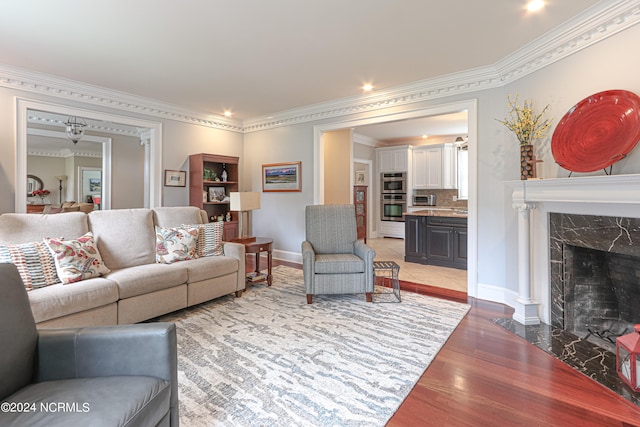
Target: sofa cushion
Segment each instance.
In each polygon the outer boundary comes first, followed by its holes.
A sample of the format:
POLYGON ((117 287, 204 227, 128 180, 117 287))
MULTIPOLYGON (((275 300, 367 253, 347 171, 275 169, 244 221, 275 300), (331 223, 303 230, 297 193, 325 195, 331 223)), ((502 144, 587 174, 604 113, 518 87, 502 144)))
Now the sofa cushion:
POLYGON ((191 283, 222 276, 233 273, 238 271, 238 260, 235 258, 223 256, 218 256, 214 257, 204 257, 181 264, 183 267, 187 269, 188 275, 188 282, 191 283))
POLYGON ((148 209, 117 209, 115 210, 106 210, 94 211, 87 215, 90 228, 93 233, 104 262, 109 269, 118 270, 129 267, 155 263, 155 235, 153 221, 153 212, 148 209))
POLYGON ((36 322, 40 322, 64 316, 81 312, 114 303, 118 300, 118 288, 115 282, 99 277, 85 280, 72 286, 68 286, 61 283, 43 288, 35 289, 28 294, 32 311, 36 322))
POLYGON ((363 273, 365 270, 365 262, 357 256, 352 254, 317 254, 315 258, 315 264, 314 269, 315 273, 322 274, 353 273, 363 273))
POLYGON ((154 218, 154 222, 156 226, 167 228, 178 227, 182 224, 199 224, 203 223, 200 209, 193 206, 180 206, 178 207, 158 207, 153 209, 154 218))
POLYGON ((88 232, 89 228, 86 214, 79 212, 73 212, 63 215, 16 214, 14 213, 7 213, 0 215, 0 241, 3 244, 18 244, 28 242, 42 241, 43 237, 52 237, 70 239, 78 238, 88 232))
POLYGON ((63 283, 67 284, 81 281, 89 278, 96 277, 109 273, 110 271, 104 264, 93 237, 93 233, 89 232, 75 240, 65 240, 53 238, 45 238, 45 241, 54 257, 56 269, 58 276, 63 283))
POLYGON ((160 290, 165 289, 187 283, 187 269, 182 266, 189 263, 160 264, 152 263, 114 271, 105 276, 109 279, 115 281, 118 287, 120 299, 127 298, 160 290))
POLYGON ((60 282, 56 272, 56 268, 53 256, 48 247, 43 241, 13 245, 0 245, 0 263, 10 263, 16 265, 26 289, 30 290, 55 284, 60 282))
POLYGON ((166 228, 155 226, 156 240, 156 262, 168 264, 180 261, 192 260, 198 258, 197 249, 197 244, 199 231, 197 227, 171 228, 166 228))
POLYGON ((140 425, 157 426, 168 413, 170 408, 171 385, 169 381, 146 376, 113 376, 109 377, 78 378, 48 381, 28 385, 7 398, 7 402, 27 402, 37 410, 32 411, 0 412, 0 424, 17 426, 40 425, 70 426, 74 425, 95 426, 129 426, 140 425), (42 410, 40 404, 45 405, 42 410), (58 407, 59 403, 65 406, 58 407))

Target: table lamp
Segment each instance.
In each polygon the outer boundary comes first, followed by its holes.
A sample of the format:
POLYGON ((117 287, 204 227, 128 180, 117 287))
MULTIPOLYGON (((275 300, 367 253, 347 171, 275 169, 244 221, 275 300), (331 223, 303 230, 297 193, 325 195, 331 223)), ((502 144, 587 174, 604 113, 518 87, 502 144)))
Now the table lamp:
POLYGON ((245 233, 246 233, 244 221, 244 215, 246 212, 260 208, 260 192, 230 192, 230 210, 240 212, 240 228, 239 235, 241 238, 248 237, 245 233))

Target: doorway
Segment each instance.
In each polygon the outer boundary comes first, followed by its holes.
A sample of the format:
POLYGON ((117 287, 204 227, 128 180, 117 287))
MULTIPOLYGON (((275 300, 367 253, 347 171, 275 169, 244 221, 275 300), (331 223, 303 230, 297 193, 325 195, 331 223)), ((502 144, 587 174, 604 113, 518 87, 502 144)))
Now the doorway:
MULTIPOLYGON (((467 279, 467 294, 473 297, 477 296, 477 189, 476 185, 477 179, 477 140, 478 128, 477 119, 478 115, 476 98, 470 100, 438 105, 401 113, 374 116, 366 118, 347 121, 340 121, 314 126, 314 204, 324 204, 324 190, 323 186, 324 178, 324 147, 323 136, 324 132, 372 124, 376 124, 452 113, 463 110, 468 110, 468 144, 469 160, 468 177, 469 181, 468 216, 468 250, 467 279)), ((349 164, 353 165, 353 158, 349 164)))

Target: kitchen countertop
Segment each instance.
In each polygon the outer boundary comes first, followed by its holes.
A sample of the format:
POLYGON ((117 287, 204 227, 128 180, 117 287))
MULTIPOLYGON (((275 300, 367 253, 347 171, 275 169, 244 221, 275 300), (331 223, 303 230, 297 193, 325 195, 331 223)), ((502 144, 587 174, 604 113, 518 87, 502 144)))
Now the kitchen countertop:
POLYGON ((424 207, 426 208, 416 211, 408 212, 404 212, 402 216, 424 216, 441 217, 445 217, 468 218, 468 210, 463 208, 458 208, 436 207, 432 208, 424 207))

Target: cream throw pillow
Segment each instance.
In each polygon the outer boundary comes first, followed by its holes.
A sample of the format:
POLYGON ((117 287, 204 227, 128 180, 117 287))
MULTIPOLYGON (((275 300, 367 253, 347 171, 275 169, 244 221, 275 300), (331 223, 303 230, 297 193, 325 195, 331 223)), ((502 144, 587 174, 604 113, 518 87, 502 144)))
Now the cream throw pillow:
POLYGON ((92 233, 90 232, 75 240, 65 240, 58 238, 44 238, 44 242, 46 243, 54 257, 57 273, 61 281, 65 284, 75 283, 89 278, 96 277, 109 273, 110 271, 103 262, 99 252, 92 233))

